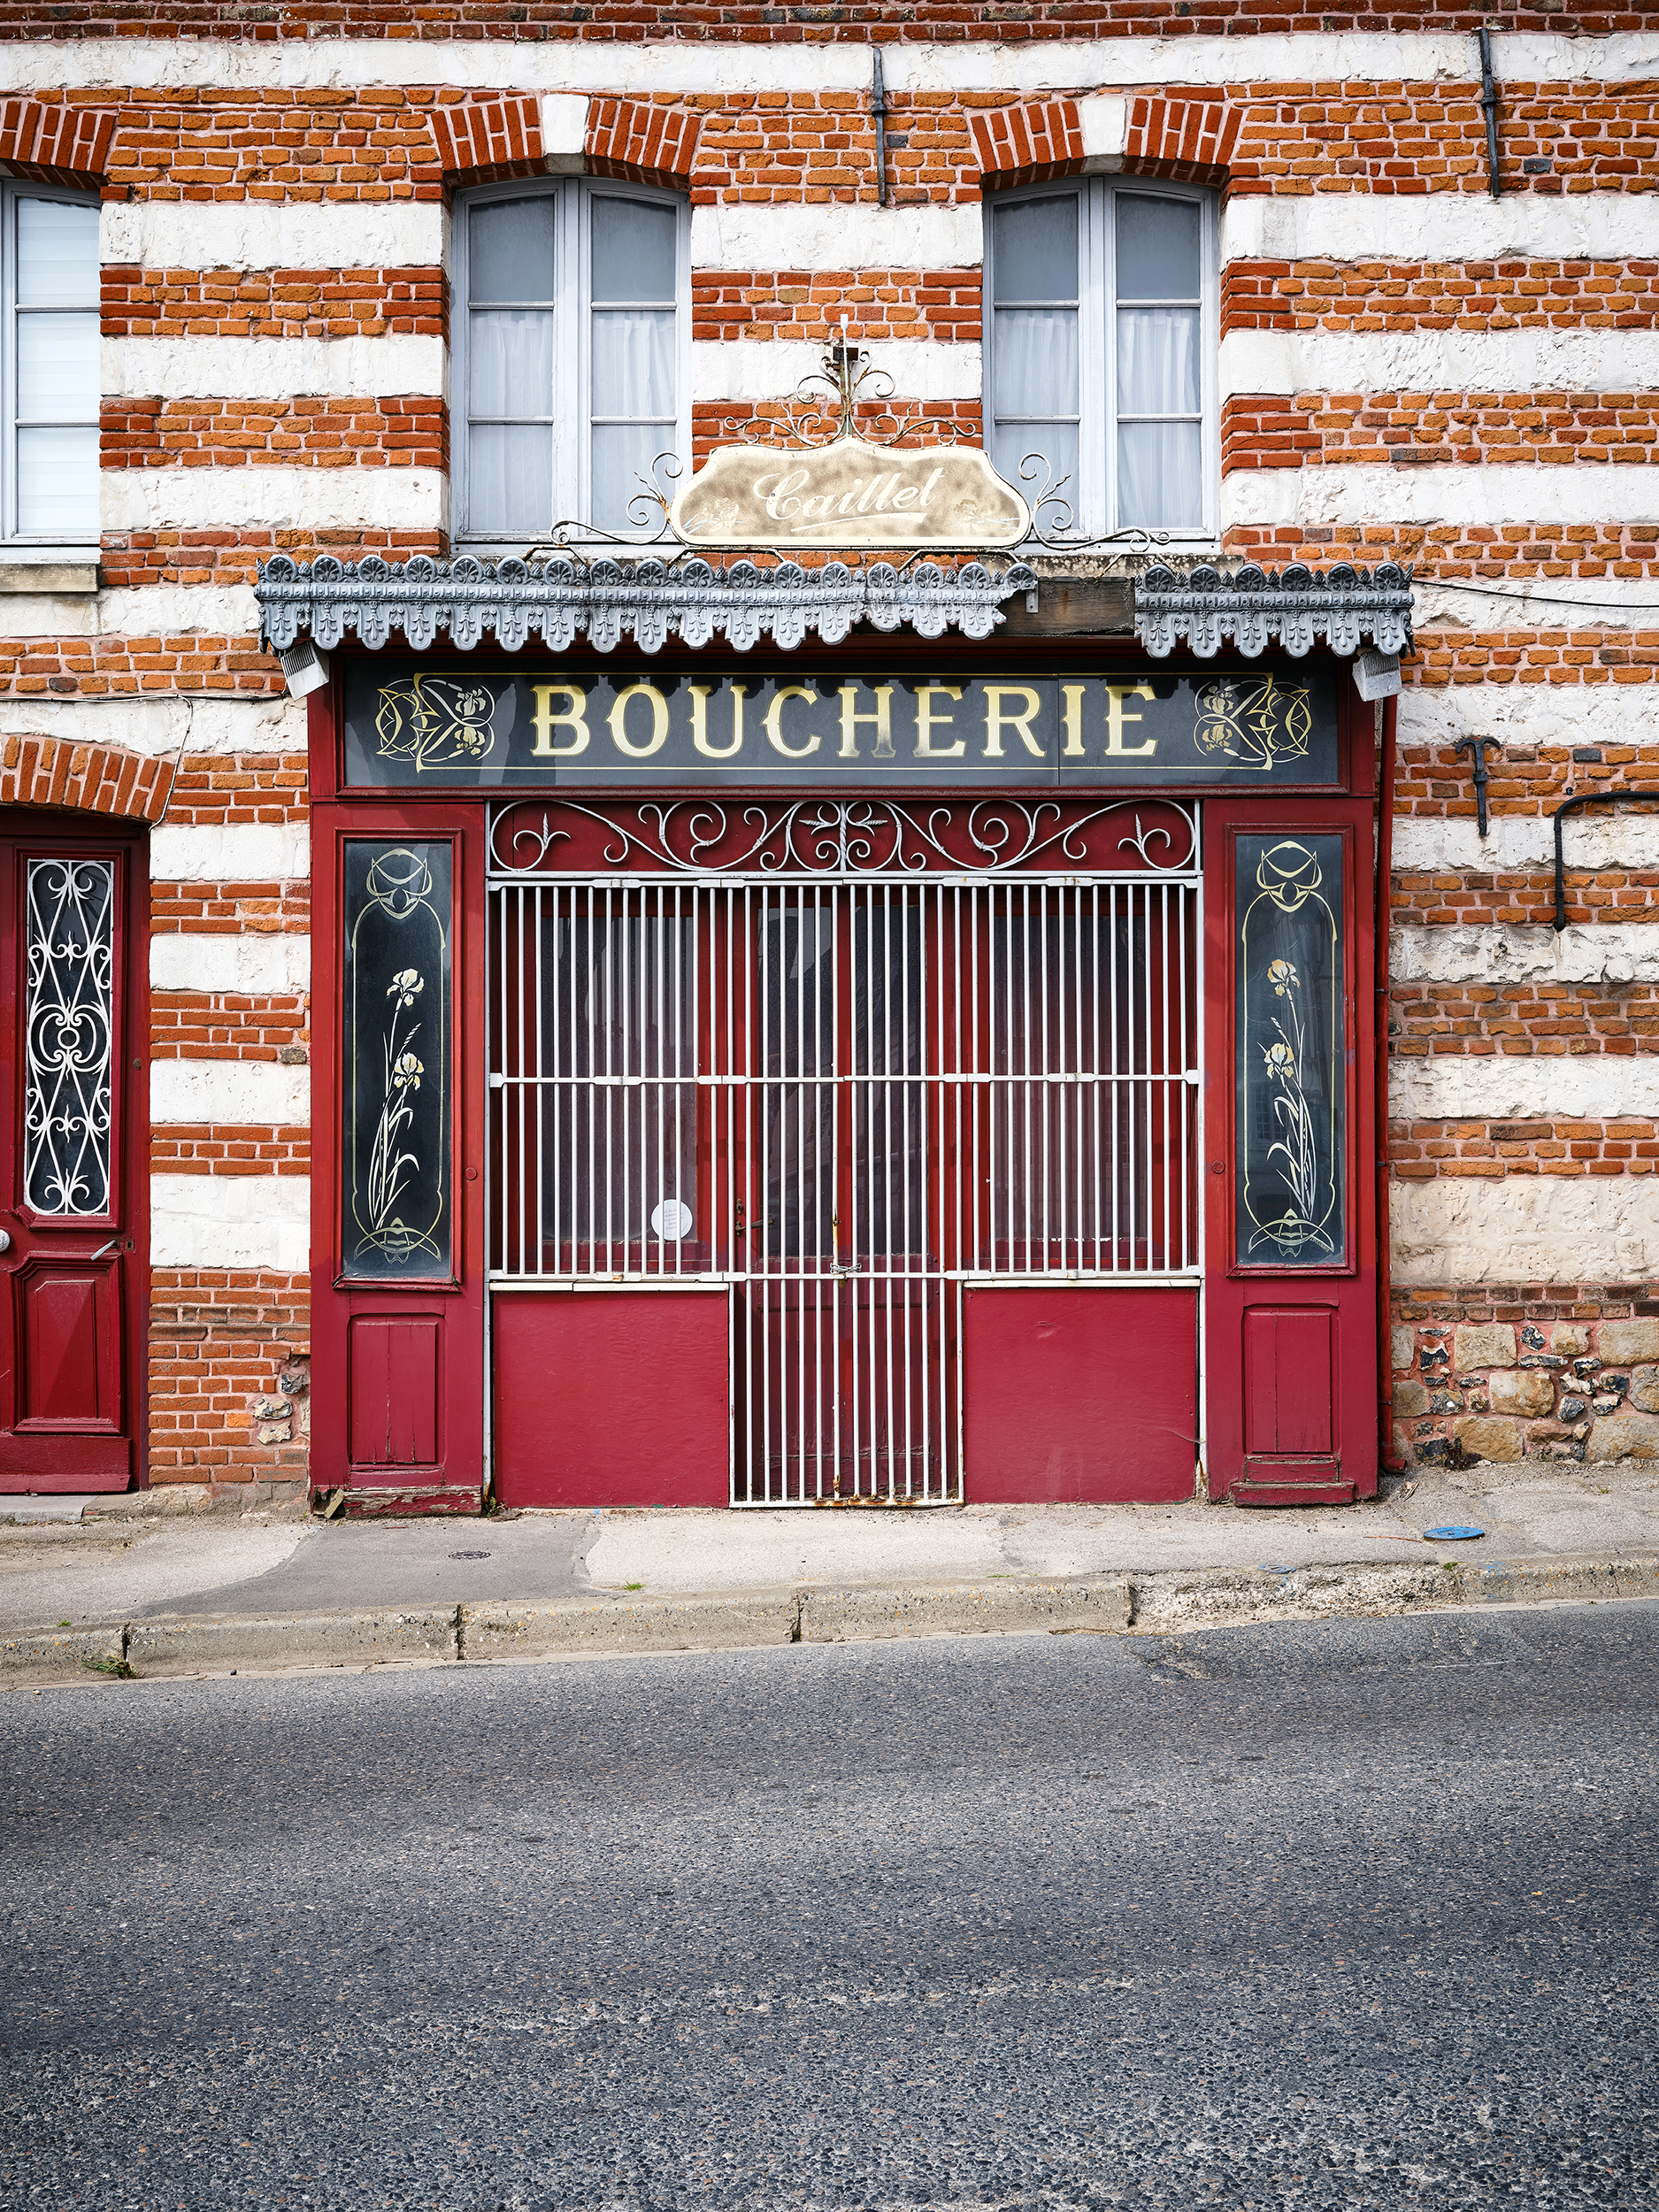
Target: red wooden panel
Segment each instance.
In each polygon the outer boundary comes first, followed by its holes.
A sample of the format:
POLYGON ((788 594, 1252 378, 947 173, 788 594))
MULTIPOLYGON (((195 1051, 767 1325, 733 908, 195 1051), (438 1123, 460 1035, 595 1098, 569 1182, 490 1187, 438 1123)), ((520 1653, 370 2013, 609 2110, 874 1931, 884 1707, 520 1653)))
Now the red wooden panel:
POLYGON ((433 1465, 438 1460, 440 1317, 436 1316, 358 1316, 353 1317, 349 1329, 349 1456, 354 1467, 433 1465))
POLYGON ((1244 1316, 1244 1349, 1247 1457, 1327 1455, 1334 1451, 1335 1371, 1333 1330, 1336 1315, 1331 1309, 1252 1308, 1244 1316))
POLYGON ((113 1425, 119 1393, 115 1348, 104 1308, 110 1288, 107 1271, 29 1266, 19 1271, 17 1292, 20 1308, 22 1359, 18 1406, 19 1425, 113 1425))
POLYGON ((964 1326, 964 1494, 969 1502, 1163 1502, 1194 1494, 1196 1461, 1196 1293, 1180 1289, 1021 1289, 967 1291, 964 1326))
POLYGON ((495 1494, 502 1504, 548 1506, 724 1506, 728 1501, 728 1302, 713 1294, 602 1292, 501 1295, 493 1305, 495 1494))

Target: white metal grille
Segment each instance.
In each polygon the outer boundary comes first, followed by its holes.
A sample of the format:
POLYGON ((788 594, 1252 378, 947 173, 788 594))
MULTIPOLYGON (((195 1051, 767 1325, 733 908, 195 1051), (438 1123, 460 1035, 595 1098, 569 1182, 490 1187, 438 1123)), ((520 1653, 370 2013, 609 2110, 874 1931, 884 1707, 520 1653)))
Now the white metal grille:
POLYGON ((496 872, 491 883, 491 1276, 495 1289, 698 1288, 730 1299, 733 1502, 771 1505, 855 1498, 941 1502, 961 1495, 961 1302, 969 1286, 1195 1279, 1199 1266, 1198 886, 1195 820, 1179 867, 1079 874, 855 873, 845 863, 826 874, 496 872))

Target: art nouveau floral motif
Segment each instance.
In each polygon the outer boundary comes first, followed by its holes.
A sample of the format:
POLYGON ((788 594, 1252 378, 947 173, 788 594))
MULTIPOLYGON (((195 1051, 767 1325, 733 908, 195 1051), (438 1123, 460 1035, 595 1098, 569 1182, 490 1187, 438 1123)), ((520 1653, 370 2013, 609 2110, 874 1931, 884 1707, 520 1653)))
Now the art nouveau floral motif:
POLYGON ((1325 895, 1325 869, 1340 870, 1340 840, 1324 838, 1240 841, 1240 1258, 1319 1264, 1340 1256, 1344 1235, 1341 1206, 1342 1118, 1340 960, 1335 911, 1325 895))
POLYGON ((447 1267, 449 1248, 449 1110, 448 1090, 449 847, 436 842, 417 846, 351 845, 347 854, 347 895, 352 916, 348 940, 349 1107, 347 1141, 349 1166, 349 1225, 344 1256, 348 1274, 375 1277, 427 1274, 447 1267))

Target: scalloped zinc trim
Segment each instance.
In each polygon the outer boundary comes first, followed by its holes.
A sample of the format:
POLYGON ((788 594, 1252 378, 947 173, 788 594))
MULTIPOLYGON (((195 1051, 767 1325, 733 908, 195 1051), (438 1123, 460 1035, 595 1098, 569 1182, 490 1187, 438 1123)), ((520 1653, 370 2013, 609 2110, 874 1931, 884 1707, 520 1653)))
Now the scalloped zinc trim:
POLYGON ((673 565, 602 557, 585 565, 560 557, 534 566, 520 558, 489 564, 467 556, 448 564, 423 555, 397 566, 375 555, 352 565, 326 555, 305 565, 280 554, 260 566, 257 592, 265 637, 277 650, 290 646, 303 629, 325 650, 351 630, 364 645, 378 650, 398 628, 414 650, 428 650, 442 628, 457 650, 472 650, 488 631, 505 650, 518 651, 534 633, 555 653, 567 650, 580 632, 602 653, 614 650, 626 632, 643 653, 659 652, 672 633, 695 649, 722 633, 733 649, 746 651, 768 634, 785 650, 798 648, 811 630, 827 645, 841 641, 858 620, 889 632, 907 625, 923 637, 936 638, 953 626, 972 639, 987 638, 1001 621, 1000 602, 1038 588, 1034 572, 1018 563, 999 576, 977 562, 949 569, 927 562, 901 572, 885 562, 856 571, 838 562, 809 572, 790 562, 767 570, 746 560, 724 569, 695 558, 673 565))
POLYGON ((1149 652, 1161 658, 1184 641, 1198 657, 1212 657, 1228 640, 1246 655, 1259 656, 1274 637, 1290 655, 1303 656, 1322 635, 1334 654, 1355 654, 1367 637, 1385 654, 1411 650, 1412 586, 1409 570, 1385 563, 1372 572, 1343 565, 1319 572, 1298 564, 1275 573, 1250 565, 1228 575, 1205 565, 1181 574, 1164 565, 1149 569, 1135 580, 1135 622, 1138 636, 1149 652))

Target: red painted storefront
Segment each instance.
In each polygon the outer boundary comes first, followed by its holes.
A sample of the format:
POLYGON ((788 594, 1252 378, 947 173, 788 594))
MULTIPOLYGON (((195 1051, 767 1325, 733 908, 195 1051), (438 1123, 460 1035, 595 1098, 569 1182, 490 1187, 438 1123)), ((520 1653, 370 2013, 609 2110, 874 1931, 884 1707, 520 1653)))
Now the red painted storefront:
POLYGON ((859 637, 835 649, 623 653, 341 653, 310 707, 315 946, 314 1487, 344 1487, 354 1508, 543 1505, 1172 1500, 1194 1495, 1340 1502, 1375 1493, 1378 1470, 1372 994, 1375 721, 1339 659, 1161 661, 1106 641, 859 637), (1306 755, 1164 768, 1150 675, 1213 702, 1218 679, 1248 741, 1248 698, 1307 689, 1331 726, 1306 755), (1018 718, 1032 685, 1054 706, 1056 749, 1110 757, 1110 783, 1070 786, 1019 767, 1047 725, 1018 718), (675 779, 664 700, 695 736, 697 780, 675 779), (884 723, 922 700, 920 736, 882 752, 884 723), (964 780, 977 752, 994 752, 995 787, 964 780))

